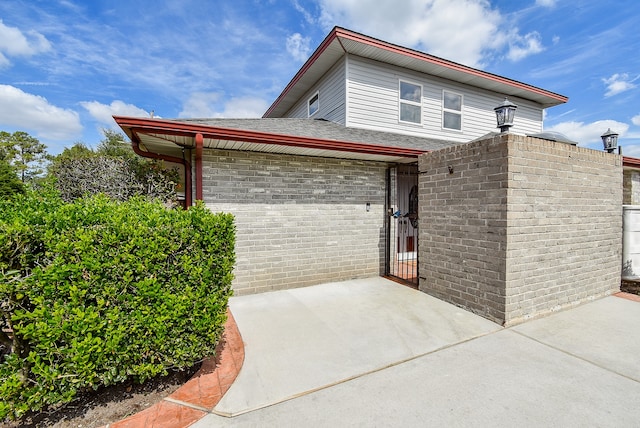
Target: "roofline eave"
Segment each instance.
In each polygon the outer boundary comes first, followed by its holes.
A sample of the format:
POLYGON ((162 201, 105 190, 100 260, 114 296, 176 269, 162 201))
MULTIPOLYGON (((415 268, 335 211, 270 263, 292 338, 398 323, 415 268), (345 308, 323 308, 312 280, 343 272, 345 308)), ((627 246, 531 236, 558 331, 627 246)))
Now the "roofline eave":
POLYGON ((200 133, 204 138, 262 144, 277 145, 306 148, 321 150, 357 153, 374 155, 417 159, 418 156, 429 151, 425 150, 380 145, 375 144, 326 139, 273 133, 241 129, 226 128, 202 124, 174 121, 162 119, 139 118, 120 116, 112 116, 117 123, 130 138, 134 133, 161 134, 177 136, 194 137, 200 133))
MULTIPOLYGON (((568 102, 568 97, 531 85, 464 65, 415 50, 397 45, 339 27, 334 27, 332 30, 287 85, 281 93, 264 114, 263 118, 271 117, 272 112, 277 109, 279 104, 286 98, 288 94, 302 79, 305 74, 331 44, 336 39, 340 42, 340 38, 351 40, 362 44, 389 52, 395 53, 421 61, 424 61, 461 74, 471 75, 512 88, 524 91, 548 99, 547 103, 538 101, 542 107, 546 108, 568 102)), ((347 53, 348 49, 341 43, 342 50, 347 53)))

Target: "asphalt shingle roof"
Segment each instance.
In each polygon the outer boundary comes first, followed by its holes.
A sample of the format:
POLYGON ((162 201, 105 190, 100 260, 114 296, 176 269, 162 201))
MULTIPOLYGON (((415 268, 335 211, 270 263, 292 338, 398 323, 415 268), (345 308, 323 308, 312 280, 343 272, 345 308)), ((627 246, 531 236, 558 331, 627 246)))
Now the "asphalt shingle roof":
POLYGON ((428 151, 461 144, 457 142, 378 131, 343 126, 343 125, 325 120, 300 118, 265 118, 235 119, 211 118, 209 119, 175 119, 176 121, 202 124, 217 127, 294 136, 307 137, 347 142, 361 143, 384 146, 423 150, 428 151))

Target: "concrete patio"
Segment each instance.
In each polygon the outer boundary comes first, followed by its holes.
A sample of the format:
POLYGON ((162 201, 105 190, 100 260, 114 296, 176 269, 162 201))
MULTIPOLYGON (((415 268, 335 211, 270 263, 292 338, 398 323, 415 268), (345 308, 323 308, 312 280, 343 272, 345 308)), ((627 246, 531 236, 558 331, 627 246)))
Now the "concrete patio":
POLYGON ((640 399, 640 303, 612 296, 508 329, 420 292, 381 278, 371 278, 233 298, 230 306, 245 345, 245 362, 236 380, 212 411, 192 426, 198 427, 240 426, 494 426, 635 426, 640 418, 640 409, 635 405, 640 399))

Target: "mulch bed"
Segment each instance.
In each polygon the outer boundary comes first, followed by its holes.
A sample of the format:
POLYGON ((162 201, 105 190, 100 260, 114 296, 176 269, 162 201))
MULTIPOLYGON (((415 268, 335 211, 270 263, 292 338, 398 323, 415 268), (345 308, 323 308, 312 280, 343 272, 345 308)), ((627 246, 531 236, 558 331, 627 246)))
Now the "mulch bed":
POLYGON ((621 285, 621 291, 637 295, 640 295, 640 281, 634 281, 622 280, 621 285))
POLYGON ((56 409, 44 410, 40 412, 31 412, 16 421, 0 421, 0 426, 4 428, 38 428, 42 427, 57 428, 90 428, 101 427, 120 420, 147 408, 169 395, 189 380, 197 371, 202 364, 198 364, 184 371, 172 371, 166 376, 157 376, 142 384, 128 382, 81 394, 75 400, 56 409))

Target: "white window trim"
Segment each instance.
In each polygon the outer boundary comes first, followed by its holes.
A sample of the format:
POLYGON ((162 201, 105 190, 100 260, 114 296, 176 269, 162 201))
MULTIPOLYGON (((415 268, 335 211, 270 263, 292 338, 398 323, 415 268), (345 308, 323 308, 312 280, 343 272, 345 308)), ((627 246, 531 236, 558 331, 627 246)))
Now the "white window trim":
POLYGON ((441 129, 452 132, 463 132, 463 125, 464 95, 460 93, 454 91, 443 89, 442 94, 442 106, 441 129), (454 110, 445 108, 445 92, 451 94, 460 96, 461 102, 460 110, 454 110), (446 112, 457 114, 460 116, 460 129, 451 128, 445 127, 445 123, 444 119, 445 113, 446 112))
POLYGON ((307 107, 308 117, 312 117, 313 115, 317 114, 320 109, 319 91, 316 91, 315 94, 310 97, 307 101, 307 107), (312 114, 310 111, 311 105, 311 101, 315 98, 317 98, 317 108, 312 114))
POLYGON ((400 123, 414 125, 422 125, 423 121, 423 105, 424 89, 422 84, 412 81, 404 79, 398 79, 398 120, 400 123), (421 87, 420 88, 420 94, 421 92, 420 102, 416 102, 407 100, 401 98, 401 83, 405 83, 421 87), (416 106, 420 108, 419 122, 406 121, 401 119, 401 105, 404 103, 411 105, 416 106))

